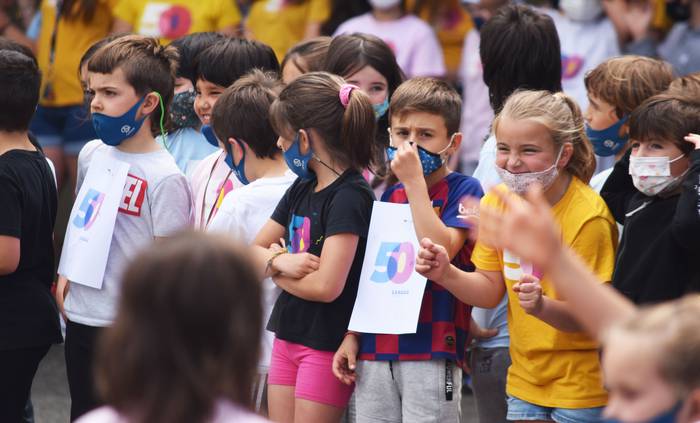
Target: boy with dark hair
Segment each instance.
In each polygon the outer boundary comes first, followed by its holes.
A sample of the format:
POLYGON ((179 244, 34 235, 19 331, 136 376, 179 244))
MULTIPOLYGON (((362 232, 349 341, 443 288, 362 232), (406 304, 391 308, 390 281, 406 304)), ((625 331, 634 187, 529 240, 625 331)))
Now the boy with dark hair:
MULTIPOLYGON (((288 168, 277 144, 278 137, 270 124, 269 109, 281 90, 282 84, 275 73, 253 70, 224 91, 214 108, 212 119, 213 128, 226 153, 225 161, 244 185, 225 197, 219 210, 206 230, 226 233, 250 245, 259 231, 265 224, 279 202, 296 177, 288 168)), ((266 408, 265 391, 274 334, 264 330, 262 354, 258 367, 258 379, 254 395, 256 412, 266 408)), ((268 320, 280 290, 269 277, 263 281, 264 321, 268 320)))
POLYGON ((35 59, 14 46, 9 49, 0 49, 0 122, 0 227, 0 314, 0 416, 0 421, 14 422, 23 421, 23 413, 29 398, 32 382, 38 366, 52 344, 61 342, 60 326, 55 302, 50 294, 54 268, 53 233, 57 207, 57 193, 51 170, 44 156, 29 139, 28 128, 38 102, 41 78, 35 59))
MULTIPOLYGON (((430 421, 441 422, 459 422, 462 374, 457 367, 462 364, 469 325, 470 308, 438 284, 428 281, 425 288, 416 333, 397 335, 348 333, 336 353, 333 365, 334 373, 345 383, 355 382, 357 422, 393 421, 414 422, 430 421), (357 377, 355 381, 354 367, 358 352, 357 377)), ((390 146, 387 151, 392 171, 400 182, 386 190, 381 201, 409 204, 418 239, 437 237, 444 242, 455 265, 466 271, 475 270, 470 260, 473 243, 468 241, 469 225, 460 216, 460 201, 466 196, 478 198, 484 196, 481 187, 474 178, 450 171, 447 166, 448 157, 460 148, 462 134, 458 132, 461 113, 461 99, 457 92, 446 83, 432 78, 413 78, 399 86, 392 97, 390 107, 390 146)))
MULTIPOLYGON (((273 50, 268 46, 259 42, 237 38, 224 38, 211 45, 196 57, 195 89, 196 95, 194 103, 195 112, 204 126, 202 132, 211 144, 218 147, 218 142, 211 128, 207 128, 211 123, 212 111, 217 100, 224 90, 245 74, 254 69, 265 71, 279 72, 279 65, 273 50)), ((242 185, 224 162, 225 152, 220 149, 204 158, 189 175, 195 201, 195 227, 204 230, 216 214, 226 194, 242 185)))
MULTIPOLYGON (((115 315, 121 277, 126 265, 140 250, 158 238, 167 237, 191 225, 191 194, 186 180, 167 151, 155 142, 150 126, 157 125, 167 111, 167 105, 172 97, 177 54, 172 47, 161 46, 156 39, 139 36, 126 36, 115 40, 98 50, 88 63, 89 89, 95 93, 91 103, 92 120, 99 138, 87 144, 79 154, 76 193, 79 193, 92 162, 98 156, 130 165, 115 221, 101 288, 96 288, 71 281, 69 291, 67 278, 61 276, 56 294, 57 300, 68 320, 66 332, 66 361, 71 400, 71 421, 100 404, 95 395, 92 374, 92 366, 96 338, 102 329, 112 323, 115 315)), ((71 253, 68 249, 63 259, 68 261, 71 253)), ((78 198, 76 204, 83 204, 86 199, 78 198)))

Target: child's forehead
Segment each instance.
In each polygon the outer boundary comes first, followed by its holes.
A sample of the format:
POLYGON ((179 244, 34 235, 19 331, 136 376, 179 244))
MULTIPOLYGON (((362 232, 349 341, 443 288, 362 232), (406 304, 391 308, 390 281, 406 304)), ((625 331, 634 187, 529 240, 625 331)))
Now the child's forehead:
POLYGON ((440 114, 421 111, 404 111, 399 113, 395 113, 391 115, 391 127, 394 128, 398 127, 409 128, 414 127, 426 129, 440 130, 447 131, 446 123, 444 117, 440 114))
POLYGON ((196 81, 196 87, 201 90, 202 89, 213 90, 217 89, 221 90, 225 90, 227 88, 225 87, 206 80, 202 78, 198 78, 196 81))
POLYGON ((103 73, 88 71, 88 80, 91 87, 97 88, 101 86, 109 86, 117 88, 126 88, 131 86, 127 80, 124 72, 121 67, 117 67, 110 73, 103 73))

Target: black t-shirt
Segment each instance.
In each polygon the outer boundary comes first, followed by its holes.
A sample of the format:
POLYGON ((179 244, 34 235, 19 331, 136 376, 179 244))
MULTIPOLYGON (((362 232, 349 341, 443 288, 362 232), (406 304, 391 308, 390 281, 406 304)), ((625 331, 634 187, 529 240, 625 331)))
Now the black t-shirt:
POLYGON ((348 325, 356 297, 374 196, 366 181, 357 171, 348 170, 329 186, 318 192, 314 192, 316 180, 297 179, 282 198, 271 218, 285 227, 287 244, 292 253, 307 252, 320 257, 324 242, 329 237, 343 233, 355 234, 360 237, 354 259, 343 290, 339 297, 331 303, 308 301, 282 291, 275 304, 267 328, 275 333, 278 338, 319 350, 334 351, 339 347, 348 325))
POLYGON ((54 273, 53 231, 57 207, 57 193, 52 173, 44 154, 22 150, 11 150, 0 156, 0 235, 20 238, 20 258, 18 267, 15 272, 0 277, 0 350, 6 350, 44 345, 61 341, 60 325, 56 303, 50 291, 54 273))

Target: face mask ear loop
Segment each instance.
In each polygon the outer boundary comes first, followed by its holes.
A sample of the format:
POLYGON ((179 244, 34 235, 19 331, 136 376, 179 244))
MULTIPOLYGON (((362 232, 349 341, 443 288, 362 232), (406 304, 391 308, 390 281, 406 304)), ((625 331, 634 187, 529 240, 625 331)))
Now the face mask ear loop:
POLYGON ((170 152, 170 145, 168 145, 164 126, 165 110, 163 99, 161 95, 156 91, 154 91, 159 100, 160 109, 161 113, 159 123, 161 134, 163 140, 163 144, 168 152, 170 152))

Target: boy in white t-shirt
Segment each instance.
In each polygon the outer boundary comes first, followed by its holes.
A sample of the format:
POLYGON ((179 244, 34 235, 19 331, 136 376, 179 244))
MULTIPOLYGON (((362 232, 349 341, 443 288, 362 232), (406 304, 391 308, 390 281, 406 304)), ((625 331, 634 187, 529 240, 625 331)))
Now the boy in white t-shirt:
MULTIPOLYGON (((221 94, 212 112, 212 126, 226 154, 224 160, 244 186, 229 193, 208 227, 208 231, 227 233, 246 244, 251 244, 259 231, 269 219, 281 198, 297 177, 288 169, 277 143, 277 136, 269 122, 269 109, 282 87, 282 83, 275 74, 255 70, 241 78, 221 94)), ((262 338, 263 343, 261 358, 258 368, 259 379, 256 385, 255 399, 256 411, 267 405, 263 400, 274 335, 270 332, 265 331, 262 338)), ((268 320, 280 290, 269 277, 263 281, 264 321, 268 320)))
POLYGON ((122 274, 131 259, 156 239, 171 235, 192 225, 192 197, 188 184, 171 155, 156 142, 152 132, 166 110, 163 105, 169 103, 173 93, 176 53, 173 48, 160 46, 157 39, 140 36, 125 36, 111 42, 98 50, 88 63, 89 89, 95 93, 91 103, 92 120, 99 139, 89 142, 79 154, 76 193, 78 193, 94 157, 100 154, 128 164, 129 168, 115 223, 102 285, 100 289, 84 286, 60 277, 56 295, 60 309, 67 318, 65 353, 71 401, 71 422, 100 404, 93 385, 92 365, 98 333, 113 321, 121 287, 122 274))

